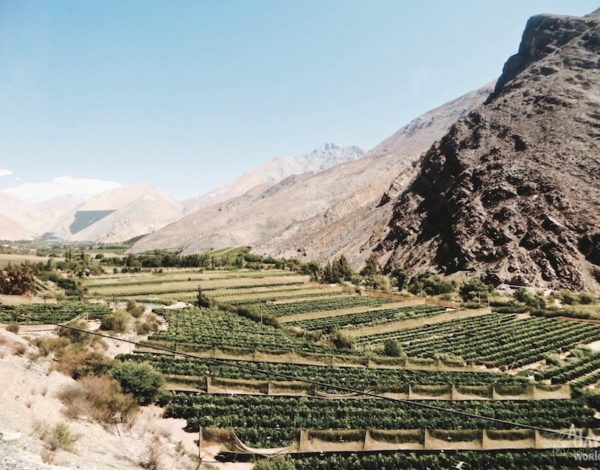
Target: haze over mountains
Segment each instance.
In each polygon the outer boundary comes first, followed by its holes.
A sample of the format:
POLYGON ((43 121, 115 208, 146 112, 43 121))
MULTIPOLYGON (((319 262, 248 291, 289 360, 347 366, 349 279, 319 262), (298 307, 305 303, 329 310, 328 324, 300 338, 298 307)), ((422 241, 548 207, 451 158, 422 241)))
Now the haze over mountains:
POLYGON ((147 234, 129 250, 135 253, 161 249, 188 254, 220 247, 248 245, 260 254, 325 261, 344 253, 357 269, 372 252, 388 270, 398 266, 411 270, 433 269, 448 274, 474 271, 494 283, 600 290, 600 16, 597 12, 584 18, 546 15, 533 16, 527 24, 518 53, 509 58, 497 83, 488 84, 417 118, 365 154, 360 148, 326 144, 303 156, 274 158, 228 184, 190 200, 179 202, 148 185, 111 190, 83 202, 72 198, 31 207, 0 193, 0 239, 32 238, 48 231, 62 240, 116 242, 147 234))
POLYGON ((365 152, 357 146, 352 146, 344 148, 331 143, 326 143, 306 155, 277 157, 247 172, 232 182, 191 200, 185 201, 185 212, 188 213, 241 195, 253 189, 256 191, 263 190, 277 183, 290 176, 313 172, 319 172, 343 163, 361 158, 365 152))
POLYGON ((385 222, 376 207, 383 193, 400 174, 405 172, 408 180, 412 165, 421 153, 446 132, 457 119, 485 100, 493 88, 488 85, 421 116, 406 126, 362 157, 317 173, 307 173, 291 176, 264 190, 260 187, 239 196, 194 212, 137 242, 131 251, 136 252, 161 249, 190 253, 226 246, 251 245, 257 252, 281 256, 301 256, 311 259, 325 260, 334 255, 344 253, 357 265, 369 253, 362 248, 374 226, 385 222))

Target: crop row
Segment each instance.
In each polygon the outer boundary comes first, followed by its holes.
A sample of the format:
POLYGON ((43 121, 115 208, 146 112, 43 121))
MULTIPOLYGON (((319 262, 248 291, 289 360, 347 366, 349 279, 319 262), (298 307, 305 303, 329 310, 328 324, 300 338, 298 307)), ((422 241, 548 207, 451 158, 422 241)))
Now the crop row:
POLYGON ((542 451, 532 450, 509 452, 488 452, 468 451, 444 453, 443 452, 429 453, 400 452, 389 454, 364 454, 313 456, 294 459, 293 463, 296 470, 396 470, 400 469, 423 470, 443 470, 460 468, 469 469, 567 469, 577 468, 576 463, 581 460, 583 451, 565 450, 559 452, 548 450, 542 451))
POLYGON ((257 295, 250 299, 246 298, 242 299, 229 298, 224 300, 216 298, 217 300, 234 306, 255 307, 260 307, 267 302, 272 301, 303 299, 310 300, 318 298, 326 297, 329 299, 346 297, 344 296, 346 295, 333 292, 330 292, 320 289, 316 291, 299 290, 296 292, 292 291, 280 292, 273 292, 257 295))
MULTIPOLYGON (((457 429, 509 428, 515 427, 471 417, 458 416, 418 406, 417 402, 395 402, 375 400, 323 400, 311 398, 292 398, 236 395, 203 395, 171 394, 167 410, 167 417, 187 419, 187 431, 195 431, 201 427, 233 428, 241 439, 250 445, 271 447, 281 445, 287 445, 293 440, 296 429, 362 429, 366 428, 389 429, 457 429)), ((427 403, 443 408, 492 417, 503 420, 548 428, 584 427, 597 425, 593 410, 586 407, 578 400, 555 400, 557 401, 499 402, 454 402, 450 405, 444 402, 432 401, 427 403)))
POLYGON ((563 365, 547 369, 536 374, 536 378, 540 380, 551 379, 552 383, 569 383, 593 372, 600 369, 600 353, 596 353, 592 355, 585 357, 573 359, 563 365))
MULTIPOLYGON (((480 317, 459 320, 405 330, 395 337, 402 342, 407 353, 412 356, 423 357, 432 357, 442 353, 456 355, 468 360, 475 360, 497 365, 504 365, 512 367, 518 367, 541 360, 545 353, 552 351, 564 351, 578 344, 600 340, 600 327, 595 325, 540 318, 517 319, 513 316, 502 314, 490 314, 480 317)), ((373 338, 362 337, 360 341, 373 343, 373 338)), ((393 335, 378 335, 378 340, 382 341, 381 336, 393 335)))
POLYGON ((237 279, 260 279, 278 277, 297 276, 297 273, 280 271, 274 272, 257 272, 251 271, 245 272, 239 271, 235 272, 219 271, 200 272, 196 271, 186 271, 182 272, 174 272, 146 274, 135 274, 117 277, 111 276, 101 276, 92 278, 84 283, 89 287, 115 287, 133 285, 139 285, 158 284, 167 282, 202 281, 207 281, 237 279))
POLYGON ((204 359, 180 358, 148 354, 121 355, 120 360, 131 360, 139 362, 148 362, 165 374, 185 376, 210 376, 224 378, 258 380, 283 380, 275 374, 283 374, 298 380, 307 380, 326 383, 336 386, 343 386, 360 390, 375 389, 392 385, 405 384, 442 385, 452 384, 475 385, 500 384, 522 384, 524 379, 506 374, 434 371, 430 372, 395 369, 390 370, 344 367, 335 367, 256 362, 250 368, 247 362, 221 360, 217 362, 204 359))
POLYGON ((303 284, 307 281, 307 276, 295 275, 289 275, 285 276, 278 276, 259 278, 227 278, 212 280, 198 280, 188 279, 177 281, 168 279, 158 283, 144 284, 131 284, 112 286, 97 286, 91 289, 91 291, 110 294, 115 293, 127 293, 132 294, 139 291, 150 292, 167 289, 180 289, 187 288, 194 289, 199 286, 205 289, 231 288, 266 287, 280 285, 294 285, 303 284))
POLYGON ((305 339, 268 325, 262 324, 230 312, 207 309, 197 309, 170 310, 161 311, 169 325, 169 329, 152 336, 149 340, 165 341, 201 345, 211 347, 230 347, 279 351, 292 351, 331 352, 330 348, 319 346, 309 339, 305 339))
POLYGON ((60 323, 69 321, 86 313, 92 319, 97 319, 111 312, 110 308, 105 305, 84 303, 85 302, 61 302, 54 304, 38 304, 11 306, 7 305, 0 305, 0 323, 6 323, 13 322, 29 324, 60 323))
POLYGON ((280 317, 318 311, 339 310, 347 308, 365 306, 376 307, 390 302, 388 300, 375 297, 349 295, 341 297, 337 297, 330 299, 319 299, 294 302, 274 303, 265 303, 255 308, 261 312, 269 314, 276 317, 280 317))
POLYGON ((406 349, 409 354, 420 356, 425 356, 442 352, 458 355, 468 360, 476 360, 514 367, 518 367, 541 360, 546 352, 553 351, 564 351, 578 344, 591 342, 600 339, 600 327, 586 324, 538 318, 530 318, 506 323, 489 331, 475 329, 475 330, 456 331, 450 336, 430 340, 411 342, 406 349))
POLYGON ((345 315, 316 319, 304 320, 286 323, 286 326, 294 326, 311 331, 321 330, 330 331, 341 328, 355 326, 373 325, 411 319, 422 318, 439 314, 445 311, 444 307, 421 305, 393 309, 377 310, 345 315))

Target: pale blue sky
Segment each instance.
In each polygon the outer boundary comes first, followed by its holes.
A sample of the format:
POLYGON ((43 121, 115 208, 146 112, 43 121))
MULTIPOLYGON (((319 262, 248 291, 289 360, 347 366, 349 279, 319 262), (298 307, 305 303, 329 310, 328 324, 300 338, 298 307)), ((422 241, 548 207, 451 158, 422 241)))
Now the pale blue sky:
POLYGON ((8 169, 13 175, 0 176, 0 188, 62 176, 99 178, 127 184, 147 181, 180 198, 198 195, 275 156, 302 154, 325 142, 371 148, 417 115, 497 78, 507 57, 516 51, 527 18, 539 12, 582 15, 596 9, 598 1, 580 0, 429 1, 373 0, 154 0, 0 0, 0 175, 8 169))

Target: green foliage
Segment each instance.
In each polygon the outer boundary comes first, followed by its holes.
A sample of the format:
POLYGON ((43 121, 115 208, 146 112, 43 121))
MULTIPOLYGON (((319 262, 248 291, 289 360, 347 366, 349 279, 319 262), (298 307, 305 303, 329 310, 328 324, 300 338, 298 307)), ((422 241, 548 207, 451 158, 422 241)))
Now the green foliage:
POLYGON ((147 363, 123 362, 118 362, 111 371, 111 375, 120 385, 124 393, 130 393, 137 399, 140 404, 145 405, 156 401, 163 392, 163 387, 165 382, 162 374, 147 363))
POLYGON ((295 470, 296 468, 294 462, 291 458, 284 456, 280 456, 275 458, 259 460, 253 467, 254 470, 295 470))
POLYGON ((199 286, 197 290, 196 301, 196 306, 200 307, 201 308, 210 308, 214 306, 214 304, 213 300, 208 297, 202 290, 199 286))
POLYGON ((322 282, 327 283, 338 283, 344 281, 349 281, 353 278, 354 273, 348 261, 344 255, 341 255, 340 257, 327 264, 323 270, 322 282))
POLYGON ((380 273, 381 269, 378 261, 378 257, 374 254, 371 254, 367 259, 364 267, 360 272, 360 276, 373 276, 380 273))
POLYGON ((408 273, 404 270, 400 268, 396 268, 391 272, 391 276, 393 281, 393 284, 397 287, 400 292, 406 287, 406 283, 409 277, 408 273))
POLYGON ((546 304, 545 300, 542 296, 531 294, 524 288, 518 288, 513 292, 513 296, 515 300, 524 304, 533 309, 546 309, 546 304))
POLYGON ((459 295, 464 302, 486 302, 493 290, 493 287, 486 284, 480 280, 476 278, 464 280, 459 289, 459 295))
POLYGON ((384 341, 384 355, 392 357, 401 357, 406 356, 400 342, 396 340, 392 339, 387 339, 389 340, 384 341))
POLYGON ((420 295, 424 293, 430 296, 453 292, 454 288, 453 284, 443 280, 438 276, 432 272, 426 271, 413 276, 410 280, 408 286, 409 292, 415 295, 420 295))
POLYGON ((9 295, 21 295, 32 294, 35 290, 35 280, 34 267, 28 263, 22 263, 24 264, 10 265, 0 269, 0 294, 9 295))

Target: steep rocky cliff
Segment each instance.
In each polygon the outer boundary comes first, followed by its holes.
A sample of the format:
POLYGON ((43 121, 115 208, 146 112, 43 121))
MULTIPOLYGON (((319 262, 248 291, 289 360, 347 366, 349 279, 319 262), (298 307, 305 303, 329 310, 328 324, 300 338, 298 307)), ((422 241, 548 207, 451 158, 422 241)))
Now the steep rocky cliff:
POLYGON ((598 290, 600 281, 600 17, 594 14, 584 18, 542 15, 533 17, 528 21, 518 53, 508 60, 493 92, 486 102, 458 121, 442 139, 431 147, 421 158, 418 174, 405 192, 382 202, 394 205, 386 237, 376 248, 389 267, 402 266, 412 269, 433 268, 445 273, 476 272, 496 283, 598 290))

